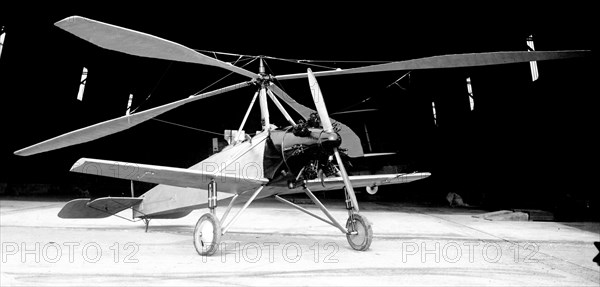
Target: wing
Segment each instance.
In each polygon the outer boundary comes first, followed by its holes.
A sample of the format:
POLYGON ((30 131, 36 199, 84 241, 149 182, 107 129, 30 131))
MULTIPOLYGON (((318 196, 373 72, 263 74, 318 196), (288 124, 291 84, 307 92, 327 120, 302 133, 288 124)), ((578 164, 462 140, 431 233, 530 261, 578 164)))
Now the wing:
MULTIPOLYGON (((361 175, 349 176, 351 183, 354 188, 370 186, 375 186, 406 183, 426 178, 432 174, 424 172, 426 173, 395 174, 361 175)), ((342 177, 332 177, 328 178, 325 178, 322 183, 320 179, 309 180, 306 185, 312 192, 319 191, 334 190, 344 188, 344 183, 342 177)))
POLYGON ((205 189, 209 183, 213 180, 217 183, 217 189, 222 192, 239 194, 248 190, 254 189, 269 182, 268 179, 249 174, 246 176, 236 174, 222 173, 214 173, 198 170, 143 164, 113 161, 86 158, 82 158, 75 163, 70 171, 75 172, 116 178, 168 185, 182 187, 187 187, 205 189))
POLYGON ((56 26, 72 34, 93 44, 106 49, 137 56, 169 60, 192 63, 215 66, 252 78, 257 78, 258 75, 244 69, 222 61, 206 56, 180 44, 151 35, 86 18, 78 16, 71 16, 55 23, 56 26))
POLYGON ((104 218, 118 213, 137 204, 141 203, 144 199, 138 198, 112 197, 105 197, 92 200, 86 198, 73 200, 67 203, 61 210, 58 215, 61 218, 67 218, 71 219, 82 218, 104 218))

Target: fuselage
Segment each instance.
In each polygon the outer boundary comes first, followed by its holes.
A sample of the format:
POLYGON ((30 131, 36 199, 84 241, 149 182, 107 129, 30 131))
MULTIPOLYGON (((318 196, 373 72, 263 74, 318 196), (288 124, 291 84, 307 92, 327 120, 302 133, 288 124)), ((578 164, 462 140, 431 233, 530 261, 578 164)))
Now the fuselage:
MULTIPOLYGON (((218 173, 238 176, 242 180, 246 178, 268 178, 269 182, 261 194, 262 197, 289 191, 289 183, 304 180, 309 174, 311 162, 315 172, 327 162, 333 147, 338 147, 342 139, 335 133, 328 133, 319 128, 309 128, 300 134, 293 132, 293 127, 260 132, 250 139, 232 144, 221 151, 190 167, 189 169, 212 173, 218 173)), ((194 192, 187 188, 160 184, 147 192, 143 195, 144 203, 137 207, 135 217, 176 218, 186 215, 192 210, 206 207, 207 191, 194 192)), ((234 194, 232 193, 219 192, 219 205, 226 205, 234 194)), ((240 199, 250 195, 243 190, 234 191, 240 195, 240 199)))

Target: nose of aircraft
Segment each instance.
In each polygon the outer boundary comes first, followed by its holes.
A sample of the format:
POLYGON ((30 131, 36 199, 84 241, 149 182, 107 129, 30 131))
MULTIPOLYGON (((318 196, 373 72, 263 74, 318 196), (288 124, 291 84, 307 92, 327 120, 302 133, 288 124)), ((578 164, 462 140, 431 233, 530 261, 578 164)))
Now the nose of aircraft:
POLYGON ((322 146, 326 148, 331 148, 338 147, 341 145, 342 139, 340 135, 335 132, 330 132, 322 131, 320 134, 319 138, 319 142, 322 146))

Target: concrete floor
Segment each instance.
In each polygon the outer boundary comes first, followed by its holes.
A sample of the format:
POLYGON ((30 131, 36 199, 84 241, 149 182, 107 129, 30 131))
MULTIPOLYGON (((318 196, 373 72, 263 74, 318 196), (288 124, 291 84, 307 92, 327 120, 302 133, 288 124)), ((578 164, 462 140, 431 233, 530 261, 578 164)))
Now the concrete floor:
MULTIPOLYGON (((0 239, 2 244, 0 285, 75 285, 79 286, 120 285, 375 285, 514 285, 600 286, 600 268, 591 260, 598 252, 591 242, 600 241, 600 223, 515 222, 486 220, 472 217, 487 211, 468 209, 420 207, 415 205, 363 203, 360 211, 373 223, 374 239, 370 249, 364 253, 352 250, 339 230, 273 200, 268 199, 255 202, 223 238, 221 249, 212 257, 200 257, 194 249, 191 236, 196 221, 205 210, 199 210, 182 219, 172 220, 153 220, 146 234, 142 222, 133 223, 117 218, 81 220, 64 220, 55 216, 65 202, 49 201, 18 201, 0 200, 0 239)), ((338 220, 344 222, 347 216, 341 202, 326 203, 338 220)), ((120 215, 128 217, 131 211, 124 211, 120 215)), ((309 209, 318 211, 313 205, 304 205, 309 209)))

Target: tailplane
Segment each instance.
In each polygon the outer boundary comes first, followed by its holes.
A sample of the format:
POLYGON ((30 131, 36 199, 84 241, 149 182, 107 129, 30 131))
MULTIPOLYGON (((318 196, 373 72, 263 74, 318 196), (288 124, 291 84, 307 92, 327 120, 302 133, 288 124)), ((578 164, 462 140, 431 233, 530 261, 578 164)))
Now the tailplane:
POLYGON ((70 219, 93 218, 105 218, 137 205, 143 201, 143 198, 120 197, 105 197, 92 200, 87 198, 76 199, 68 202, 61 210, 58 214, 59 218, 70 219))

